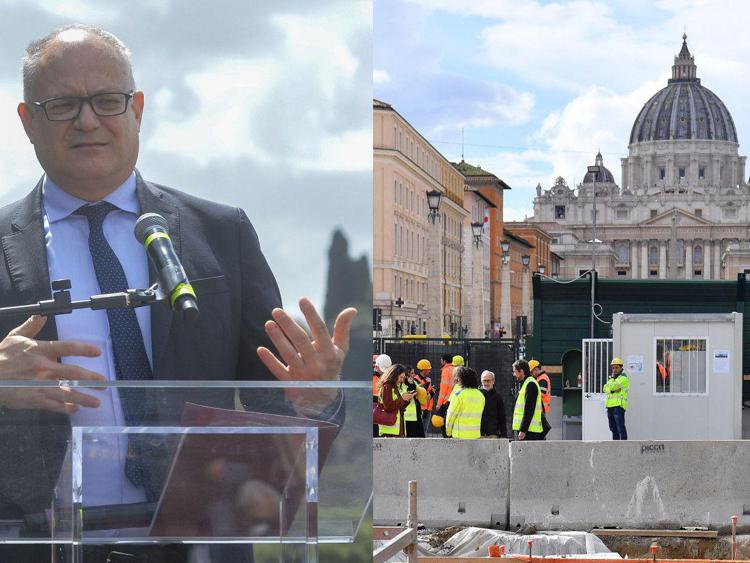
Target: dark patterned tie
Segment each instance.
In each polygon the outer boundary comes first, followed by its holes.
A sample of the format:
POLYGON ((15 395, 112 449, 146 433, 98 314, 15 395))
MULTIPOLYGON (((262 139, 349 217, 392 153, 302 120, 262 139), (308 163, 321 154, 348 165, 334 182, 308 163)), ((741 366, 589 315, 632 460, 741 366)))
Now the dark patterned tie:
MULTIPOLYGON (((107 309, 107 313, 115 361, 116 374, 117 380, 152 380, 153 376, 144 345, 142 333, 134 310, 130 308, 107 309)), ((87 217, 89 225, 89 248, 101 293, 113 293, 128 290, 127 279, 121 264, 105 237, 103 231, 103 222, 108 213, 117 208, 104 200, 93 204, 83 206, 74 213, 87 217)), ((139 426, 143 424, 150 409, 146 388, 121 388, 118 389, 125 419, 128 426, 139 426)), ((139 487, 144 485, 145 471, 142 454, 143 442, 141 435, 128 434, 128 453, 125 464, 125 474, 134 485, 139 487)))

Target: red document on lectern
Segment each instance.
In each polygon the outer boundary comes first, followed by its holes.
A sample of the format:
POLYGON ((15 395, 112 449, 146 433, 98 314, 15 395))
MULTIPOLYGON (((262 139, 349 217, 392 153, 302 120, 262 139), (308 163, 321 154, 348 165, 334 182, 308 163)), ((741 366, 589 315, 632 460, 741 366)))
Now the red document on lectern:
MULTIPOLYGON (((300 504, 306 501, 306 455, 304 434, 279 433, 241 434, 222 433, 218 434, 182 434, 152 522, 150 536, 194 538, 233 537, 276 537, 288 534, 300 504)), ((320 471, 338 431, 336 424, 305 418, 216 408, 186 403, 180 425, 190 427, 232 426, 237 427, 317 427, 319 431, 319 448, 318 471, 320 471)))

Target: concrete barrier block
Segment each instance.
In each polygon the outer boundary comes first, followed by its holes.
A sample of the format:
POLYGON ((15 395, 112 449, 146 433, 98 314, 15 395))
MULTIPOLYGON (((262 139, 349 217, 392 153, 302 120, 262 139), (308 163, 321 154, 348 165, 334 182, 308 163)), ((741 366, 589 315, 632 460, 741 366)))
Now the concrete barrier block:
POLYGON ((741 441, 587 442, 568 442, 513 442, 510 447, 510 529, 529 523, 546 530, 585 530, 597 526, 617 526, 625 528, 678 528, 684 526, 708 526, 719 529, 728 526, 732 515, 739 516, 738 526, 745 531, 750 528, 750 512, 750 443, 741 441))
POLYGON ((408 510, 408 480, 418 480, 418 518, 424 525, 439 527, 457 524, 485 526, 494 525, 506 527, 508 517, 509 469, 508 440, 497 439, 459 440, 436 438, 414 439, 385 439, 373 439, 374 522, 379 525, 393 525, 405 522, 408 510))

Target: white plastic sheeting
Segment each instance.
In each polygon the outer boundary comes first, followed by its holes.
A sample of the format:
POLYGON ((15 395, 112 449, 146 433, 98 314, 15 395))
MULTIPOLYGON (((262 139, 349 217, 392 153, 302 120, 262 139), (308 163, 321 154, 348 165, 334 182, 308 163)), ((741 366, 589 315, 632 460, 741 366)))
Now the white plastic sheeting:
MULTIPOLYGON (((506 553, 528 554, 528 541, 533 540, 532 555, 536 557, 553 556, 570 556, 595 558, 622 559, 619 554, 611 552, 597 536, 586 532, 539 532, 534 535, 519 535, 510 532, 473 527, 468 527, 456 533, 437 548, 433 548, 428 544, 429 534, 420 533, 419 555, 450 556, 487 556, 489 546, 496 544, 506 546, 506 553)), ((402 553, 388 561, 392 562, 407 562, 406 555, 402 553)), ((375 550, 386 542, 379 541, 375 543, 375 550)))

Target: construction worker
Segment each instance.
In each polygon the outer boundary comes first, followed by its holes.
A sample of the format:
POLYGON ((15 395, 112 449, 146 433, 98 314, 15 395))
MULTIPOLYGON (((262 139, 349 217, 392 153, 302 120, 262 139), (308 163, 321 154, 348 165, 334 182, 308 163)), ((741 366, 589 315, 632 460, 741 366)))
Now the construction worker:
POLYGON ((542 422, 543 411, 541 394, 539 384, 531 374, 528 363, 524 360, 517 360, 512 365, 514 376, 521 385, 515 404, 513 416, 512 429, 517 432, 517 440, 544 440, 544 428, 542 422))
POLYGON ((541 368, 540 362, 532 358, 528 363, 532 375, 538 382, 542 395, 542 399, 543 409, 545 414, 549 413, 551 401, 551 381, 546 371, 541 368))
POLYGON ((457 385, 456 372, 459 367, 464 367, 465 365, 464 358, 460 355, 454 355, 451 362, 453 367, 452 375, 452 379, 453 385, 448 401, 450 402, 452 396, 457 390, 457 385))
MULTIPOLYGON (((373 355, 373 403, 377 403, 380 395, 380 376, 388 370, 392 365, 392 360, 387 354, 373 355)), ((373 423, 373 437, 378 437, 380 433, 378 425, 373 423)))
POLYGON ((410 393, 416 397, 408 403, 404 412, 404 416, 406 437, 413 438, 424 438, 425 434, 422 422, 422 413, 417 398, 419 385, 416 380, 416 374, 414 368, 409 366, 407 370, 406 378, 400 389, 401 394, 410 393))
POLYGON ((383 405, 386 412, 396 412, 396 419, 393 425, 379 425, 379 437, 405 437, 405 411, 410 401, 415 397, 416 393, 410 393, 402 391, 406 376, 407 371, 406 367, 400 364, 394 364, 381 375, 380 390, 380 401, 383 405))
MULTIPOLYGON (((437 414, 442 417, 446 416, 450 396, 454 386, 453 375, 453 366, 452 361, 454 357, 450 354, 443 354, 441 357, 441 372, 438 398, 437 405, 437 414)), ((445 429, 445 426, 441 426, 441 433, 443 437, 447 437, 445 429)))
POLYGON ((610 378, 604 386, 603 390, 606 395, 606 400, 605 405, 607 409, 609 425, 614 440, 627 440, 627 432, 625 424, 625 412, 628 407, 629 380, 626 374, 623 370, 623 362, 620 358, 616 357, 610 362, 611 370, 610 378))
POLYGON ((417 369, 419 372, 414 379, 426 390, 428 398, 427 403, 422 406, 422 419, 424 431, 426 433, 429 427, 431 413, 434 406, 434 399, 436 392, 431 380, 430 374, 432 367, 428 359, 421 359, 417 364, 417 369))
POLYGON ((463 366, 459 366, 454 371, 456 382, 446 417, 446 432, 449 437, 460 439, 477 439, 481 437, 481 420, 485 402, 485 397, 478 388, 479 384, 476 372, 470 368, 463 366))

